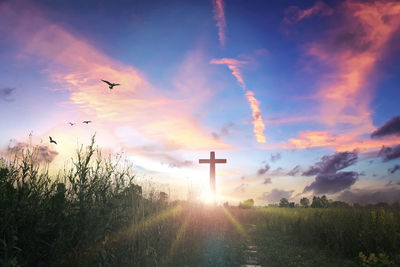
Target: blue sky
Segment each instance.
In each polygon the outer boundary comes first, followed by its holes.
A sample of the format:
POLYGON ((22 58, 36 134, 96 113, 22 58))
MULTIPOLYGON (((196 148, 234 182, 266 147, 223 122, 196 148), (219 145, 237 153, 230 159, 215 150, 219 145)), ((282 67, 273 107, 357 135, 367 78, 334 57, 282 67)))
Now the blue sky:
POLYGON ((251 197, 261 204, 277 201, 284 196, 296 201, 303 196, 310 197, 315 194, 327 194, 331 198, 354 202, 398 200, 393 192, 397 192, 400 172, 388 170, 400 163, 396 153, 400 140, 397 121, 399 92, 399 52, 400 4, 395 1, 221 1, 114 1, 39 1, 17 0, 0 3, 0 59, 4 62, 0 68, 1 145, 5 154, 9 143, 27 142, 29 133, 33 132, 33 143, 47 146, 58 153, 51 165, 60 166, 71 157, 78 143, 88 143, 92 134, 96 133, 98 144, 108 152, 123 152, 136 167, 141 181, 150 178, 160 190, 168 191, 176 197, 184 197, 188 190, 195 188, 201 200, 209 194, 208 167, 197 163, 198 158, 204 158, 213 150, 218 157, 228 158, 227 164, 217 166, 217 188, 220 201, 237 202, 251 197), (101 79, 122 83, 111 91, 101 79), (320 171, 310 176, 304 174, 312 166, 319 166, 320 171), (382 126, 387 123, 398 130, 388 133, 382 126), (49 134, 59 142, 57 146, 48 143, 49 134), (94 122, 85 126, 80 122, 87 119, 94 122), (371 138, 371 133, 380 130, 378 137, 371 138), (287 173, 297 166, 294 176, 287 173), (335 162, 337 168, 327 168, 335 162), (79 123, 71 127, 69 121, 79 123), (392 150, 382 150, 383 146, 392 150))

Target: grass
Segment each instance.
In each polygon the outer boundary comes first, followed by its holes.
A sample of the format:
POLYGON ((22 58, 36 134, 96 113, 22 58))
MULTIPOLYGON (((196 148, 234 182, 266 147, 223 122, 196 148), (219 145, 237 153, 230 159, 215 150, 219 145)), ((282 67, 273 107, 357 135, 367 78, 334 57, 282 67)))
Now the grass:
POLYGON ((143 192, 141 187, 134 183, 134 175, 131 170, 131 166, 119 158, 104 157, 99 149, 94 146, 94 138, 88 147, 79 149, 71 167, 59 172, 54 176, 50 175, 47 167, 37 163, 38 149, 34 147, 27 147, 13 156, 0 160, 0 266, 170 266, 238 266, 243 260, 243 237, 221 207, 208 207, 200 204, 185 202, 168 202, 155 191, 143 192))
POLYGON ((387 207, 378 209, 358 208, 327 208, 323 209, 301 208, 264 208, 254 209, 251 215, 247 217, 247 221, 257 224, 256 231, 253 236, 255 242, 259 248, 259 261, 266 266, 393 266, 400 266, 400 209, 387 207))
POLYGON ((145 192, 135 182, 135 176, 130 165, 118 157, 104 156, 94 144, 94 138, 88 147, 80 147, 70 167, 51 175, 46 165, 38 163, 38 148, 26 147, 12 156, 0 159, 0 266, 239 266, 244 263, 246 246, 254 242, 258 248, 258 258, 263 266, 400 266, 400 209, 394 205, 381 208, 259 208, 217 207, 184 201, 168 202, 164 194, 151 190, 145 192), (248 231, 245 225, 256 225, 255 231, 248 231))

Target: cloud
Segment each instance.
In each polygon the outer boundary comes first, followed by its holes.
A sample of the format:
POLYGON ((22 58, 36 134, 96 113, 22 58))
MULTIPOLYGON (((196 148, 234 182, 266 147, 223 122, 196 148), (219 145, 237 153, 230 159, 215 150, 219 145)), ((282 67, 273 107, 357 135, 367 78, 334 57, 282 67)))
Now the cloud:
POLYGON ((399 170, 400 170, 400 165, 397 164, 395 165, 391 168, 388 169, 388 172, 392 174, 399 170))
POLYGON ((372 128, 371 111, 369 106, 372 96, 367 84, 376 63, 385 49, 387 43, 394 33, 399 29, 400 21, 400 2, 388 1, 362 2, 347 1, 343 3, 346 27, 340 26, 328 33, 326 41, 312 43, 309 47, 308 53, 320 62, 332 67, 336 72, 329 73, 320 83, 321 90, 316 94, 321 101, 322 117, 323 121, 329 125, 333 125, 337 123, 346 123, 357 127, 363 132, 372 128), (351 36, 351 38, 343 38, 343 36, 351 36), (362 43, 363 49, 359 48, 362 43))
POLYGON ((358 154, 357 150, 352 152, 344 152, 336 153, 330 156, 323 156, 320 161, 315 164, 302 174, 302 175, 306 176, 317 175, 312 183, 304 188, 303 193, 307 192, 312 191, 316 194, 333 194, 341 191, 350 187, 357 181, 359 174, 353 171, 347 172, 338 172, 338 171, 355 164, 358 158, 358 154))
POLYGON ((220 59, 212 59, 209 64, 223 64, 227 65, 230 70, 231 70, 233 75, 237 80, 241 87, 245 91, 245 95, 252 111, 253 122, 253 130, 256 137, 257 142, 261 143, 265 143, 266 139, 264 135, 265 126, 262 117, 261 111, 259 108, 260 103, 255 97, 253 92, 246 89, 245 83, 240 71, 240 67, 246 64, 247 62, 229 58, 224 58, 220 59))
POLYGON ((274 156, 274 154, 271 154, 270 158, 271 162, 275 162, 281 159, 281 153, 277 152, 274 156))
POLYGON ((302 173, 302 176, 313 176, 318 174, 319 172, 320 174, 320 170, 319 167, 311 166, 310 168, 302 173))
POLYGON ((317 88, 311 97, 317 101, 316 112, 321 115, 316 119, 330 128, 330 132, 301 132, 299 138, 289 139, 292 147, 300 148, 324 146, 328 146, 342 150, 350 150, 358 147, 362 149, 375 149, 379 143, 374 140, 369 140, 364 136, 375 130, 371 117, 374 112, 370 106, 374 93, 371 84, 377 78, 375 70, 377 64, 385 52, 388 43, 399 29, 400 25, 400 1, 345 1, 339 7, 341 12, 336 12, 337 25, 334 29, 328 30, 320 40, 314 40, 307 45, 306 53, 308 62, 319 70, 328 69, 328 73, 319 76, 323 77, 317 81, 317 88))
POLYGON ((232 71, 232 74, 237 80, 243 90, 246 90, 246 86, 240 71, 240 67, 248 63, 246 61, 236 60, 238 59, 226 58, 222 58, 220 59, 212 59, 210 62, 210 64, 214 64, 225 65, 232 71))
POLYGON ((59 153, 51 148, 50 146, 43 144, 37 145, 33 145, 26 143, 22 142, 18 142, 18 143, 11 145, 7 148, 7 153, 19 157, 23 156, 26 151, 29 150, 34 152, 35 158, 34 158, 37 163, 51 163, 56 157, 59 153))
POLYGON ((254 93, 251 91, 246 91, 246 96, 250 105, 252 112, 253 120, 254 130, 253 130, 256 137, 257 142, 261 143, 265 143, 266 139, 263 132, 264 132, 265 128, 264 122, 262 120, 261 110, 259 108, 260 102, 254 97, 254 93))
POLYGON ((352 165, 357 162, 358 156, 358 152, 356 151, 352 151, 354 152, 341 152, 328 156, 323 156, 320 161, 314 164, 314 166, 311 166, 309 170, 303 173, 303 175, 312 175, 322 173, 322 174, 331 173, 335 173, 340 170, 352 165))
POLYGON ((219 132, 213 132, 212 135, 216 138, 218 139, 223 136, 227 136, 231 134, 233 129, 235 125, 233 122, 228 122, 221 128, 219 132))
POLYGON ((261 168, 257 171, 258 176, 260 176, 266 173, 270 168, 271 167, 267 164, 266 163, 265 167, 261 168))
POLYGON ((350 187, 357 181, 358 177, 358 173, 354 172, 340 172, 336 173, 322 174, 317 175, 314 182, 304 188, 303 193, 307 192, 312 191, 316 194, 333 194, 341 191, 350 187))
POLYGON ((193 166, 193 161, 183 160, 185 161, 176 161, 168 163, 169 166, 171 167, 175 167, 179 168, 182 167, 186 167, 193 166))
POLYGON ((137 155, 138 155, 156 160, 160 161, 160 163, 165 164, 172 168, 175 168, 190 167, 194 165, 193 161, 186 160, 182 160, 172 154, 172 149, 170 149, 156 145, 145 145, 147 146, 131 147, 126 150, 128 151, 137 155))
POLYGON ((7 102, 13 101, 13 99, 11 98, 15 91, 15 88, 7 87, 5 88, 1 88, 0 91, 0 99, 7 102))
MULTIPOLYGON (((7 3, 0 6, 0 17, 16 26, 10 28, 0 24, 0 32, 9 34, 9 38, 21 48, 20 54, 26 59, 40 59, 41 64, 44 68, 44 73, 70 93, 69 103, 79 108, 80 114, 90 118, 95 121, 97 126, 102 128, 97 131, 107 132, 116 139, 115 130, 123 126, 129 126, 132 134, 138 134, 144 142, 150 143, 154 142, 177 149, 203 149, 232 148, 230 146, 208 134, 211 130, 200 125, 194 110, 206 99, 210 96, 210 90, 206 86, 202 72, 194 67, 189 69, 197 74, 191 75, 185 72, 178 73, 175 81, 182 81, 174 94, 175 98, 154 87, 138 69, 111 58, 78 36, 74 35, 43 17, 41 13, 34 7, 22 7, 7 3), (110 92, 99 79, 105 79, 117 82, 122 85, 110 92), (193 87, 190 94, 185 89, 185 85, 190 82, 193 87)), ((201 55, 189 56, 192 67, 201 61, 201 55)), ((124 146, 128 143, 119 140, 109 140, 124 146)))
POLYGON ((263 182, 263 184, 268 184, 272 183, 272 182, 271 178, 265 178, 263 182))
POLYGON ((379 150, 378 156, 382 157, 382 158, 384 162, 400 158, 400 144, 392 147, 387 147, 383 146, 380 151, 379 150))
POLYGON ((395 187, 390 188, 364 189, 359 189, 347 190, 341 193, 337 198, 337 199, 351 203, 356 203, 365 204, 383 202, 391 203, 392 202, 400 202, 400 189, 395 187))
POLYGON ((382 140, 372 140, 368 138, 360 138, 356 135, 350 134, 334 135, 327 131, 305 131, 299 133, 299 138, 290 138, 288 144, 283 144, 282 147, 288 149, 305 149, 315 147, 329 147, 333 148, 337 151, 347 151, 356 149, 364 151, 371 150, 375 150, 383 146, 389 146, 400 142, 400 138, 396 137, 389 138, 382 140))
POLYGON ((296 176, 300 171, 301 173, 301 169, 300 165, 296 165, 296 166, 286 174, 289 176, 296 176))
POLYGON ((290 6, 286 11, 285 9, 285 14, 284 23, 289 24, 294 24, 304 19, 309 18, 313 16, 329 16, 333 14, 334 12, 335 11, 323 2, 321 1, 317 1, 311 8, 303 10, 296 6, 290 6))
POLYGON ((246 190, 248 186, 248 184, 242 184, 238 186, 234 189, 234 193, 244 193, 246 190))
POLYGON ((380 127, 371 134, 371 138, 377 138, 384 137, 390 135, 395 135, 400 136, 400 116, 397 116, 388 121, 382 126, 380 127))
POLYGON ((294 191, 295 190, 281 190, 276 188, 269 192, 264 192, 259 198, 260 200, 264 200, 270 202, 279 202, 281 198, 285 198, 290 199, 294 191))
POLYGON ((224 5, 223 0, 213 0, 213 5, 214 19, 217 21, 218 35, 221 47, 223 47, 225 46, 226 38, 226 33, 225 35, 226 29, 226 22, 225 18, 224 5))

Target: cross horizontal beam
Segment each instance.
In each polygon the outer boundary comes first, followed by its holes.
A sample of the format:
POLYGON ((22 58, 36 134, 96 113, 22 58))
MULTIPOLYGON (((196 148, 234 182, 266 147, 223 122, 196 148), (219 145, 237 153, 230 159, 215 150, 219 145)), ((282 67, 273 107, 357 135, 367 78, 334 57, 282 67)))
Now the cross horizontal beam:
POLYGON ((213 159, 215 160, 209 159, 199 159, 199 163, 201 164, 202 163, 227 163, 227 160, 225 159, 213 159))

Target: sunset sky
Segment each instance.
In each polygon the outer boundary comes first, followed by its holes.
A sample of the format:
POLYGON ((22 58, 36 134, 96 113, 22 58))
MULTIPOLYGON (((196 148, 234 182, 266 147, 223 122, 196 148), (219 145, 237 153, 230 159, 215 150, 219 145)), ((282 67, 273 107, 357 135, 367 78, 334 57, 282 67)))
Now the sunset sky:
POLYGON ((187 198, 189 191, 204 201, 209 195, 209 166, 198 163, 198 159, 209 157, 209 151, 216 151, 216 158, 227 158, 227 164, 217 164, 217 188, 219 200, 233 203, 250 198, 261 204, 278 202, 282 196, 296 202, 302 197, 326 194, 330 198, 353 202, 400 201, 400 1, 293 1, 236 0, 172 1, 135 0, 99 1, 43 0, 37 1, 17 0, 0 2, 0 145, 3 155, 10 148, 29 142, 30 132, 33 145, 40 145, 51 166, 64 166, 64 162, 70 159, 79 144, 88 144, 93 133, 104 152, 123 153, 134 166, 139 183, 150 180, 159 189, 170 193, 173 198, 187 198), (110 91, 102 79, 121 84, 110 91), (47 136, 52 136, 58 145, 50 144, 47 136), (82 120, 92 120, 91 124, 83 124, 82 120), (67 122, 77 122, 73 127, 67 122))

